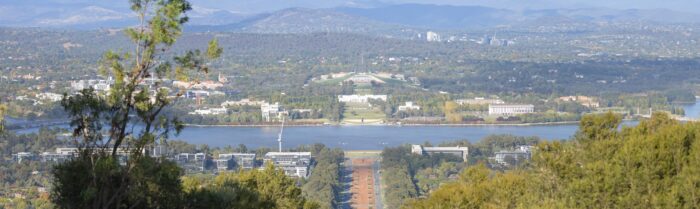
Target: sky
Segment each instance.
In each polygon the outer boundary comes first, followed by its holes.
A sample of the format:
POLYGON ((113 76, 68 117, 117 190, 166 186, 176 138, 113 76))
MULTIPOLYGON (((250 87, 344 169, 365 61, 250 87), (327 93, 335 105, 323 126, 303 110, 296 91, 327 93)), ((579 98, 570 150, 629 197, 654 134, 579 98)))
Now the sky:
POLYGON ((700 0, 191 0, 195 5, 199 4, 203 6, 224 8, 228 10, 244 12, 257 12, 281 9, 291 7, 310 7, 314 8, 323 7, 352 6, 365 6, 410 3, 435 4, 452 5, 474 5, 512 9, 524 9, 563 8, 602 7, 618 9, 668 9, 689 12, 696 12, 700 11, 700 0))
MULTIPOLYGON (((450 5, 476 5, 500 8, 515 9, 567 8, 598 7, 602 7, 618 9, 655 9, 660 8, 680 11, 700 13, 700 0, 189 0, 196 6, 208 8, 221 9, 244 13, 253 13, 268 12, 291 7, 322 8, 326 8, 344 6, 351 6, 368 7, 392 4, 413 3, 450 5)), ((36 5, 37 7, 53 4, 93 4, 112 8, 116 7, 127 8, 127 0, 0 0, 0 7, 12 6, 18 4, 24 4, 28 6, 36 5)))
MULTIPOLYGON (((195 7, 195 12, 211 12, 217 10, 224 10, 248 15, 275 11, 292 7, 315 8, 354 7, 380 7, 395 4, 418 3, 423 4, 483 6, 497 8, 518 10, 523 9, 588 8, 637 9, 667 9, 691 13, 700 14, 700 0, 189 0, 195 7)), ((39 26, 69 24, 73 21, 93 20, 98 21, 124 18, 124 14, 130 13, 128 0, 0 0, 0 25, 11 26, 24 26, 28 25, 39 26)))

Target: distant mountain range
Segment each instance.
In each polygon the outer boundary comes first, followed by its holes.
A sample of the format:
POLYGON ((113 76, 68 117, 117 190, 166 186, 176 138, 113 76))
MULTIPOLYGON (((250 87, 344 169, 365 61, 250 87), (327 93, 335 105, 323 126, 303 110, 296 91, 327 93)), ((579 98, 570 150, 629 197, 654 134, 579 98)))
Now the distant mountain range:
MULTIPOLYGON (((346 7, 328 9, 315 9, 297 8, 285 9, 270 13, 254 14, 244 14, 225 10, 196 7, 188 14, 191 20, 188 31, 233 31, 257 33, 300 33, 323 32, 345 32, 389 36, 414 33, 415 31, 434 30, 471 30, 505 26, 551 24, 553 20, 584 22, 637 22, 641 21, 665 23, 700 23, 700 15, 666 10, 620 10, 600 8, 533 10, 518 11, 477 6, 456 6, 413 4, 402 4, 368 8, 346 7)), ((25 26, 87 29, 121 27, 135 24, 133 14, 128 11, 87 4, 67 5, 53 5, 59 8, 33 8, 25 12, 20 12, 26 5, 19 4, 14 7, 0 6, 1 26, 25 26)))

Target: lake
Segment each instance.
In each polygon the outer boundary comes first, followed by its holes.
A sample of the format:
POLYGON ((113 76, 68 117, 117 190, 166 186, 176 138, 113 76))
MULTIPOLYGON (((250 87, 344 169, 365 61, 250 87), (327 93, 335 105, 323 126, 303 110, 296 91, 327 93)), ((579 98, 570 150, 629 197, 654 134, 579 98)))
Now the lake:
MULTIPOLYGON (((335 147, 347 150, 376 150, 408 143, 422 143, 427 141, 436 144, 443 142, 466 139, 472 142, 476 142, 486 136, 496 134, 510 134, 518 136, 536 136, 549 140, 568 139, 575 134, 579 126, 572 124, 570 125, 544 125, 522 126, 402 126, 325 126, 299 127, 285 127, 283 138, 283 148, 289 148, 316 143, 322 143, 330 147, 335 147)), ((228 145, 235 146, 239 144, 245 144, 248 148, 268 147, 277 148, 277 136, 279 132, 279 127, 227 127, 215 126, 213 127, 186 127, 179 136, 170 138, 197 144, 207 144, 213 147, 222 147, 228 145)), ((700 103, 683 105, 687 117, 700 118, 700 103)), ((32 129, 17 131, 23 133, 37 131, 32 129)), ((625 122, 624 125, 631 126, 637 122, 625 122)))
MULTIPOLYGON (((290 148, 305 144, 322 143, 330 147, 336 147, 348 150, 376 150, 408 143, 422 143, 428 141, 434 144, 442 142, 464 139, 475 141, 492 134, 511 134, 519 136, 537 136, 547 139, 567 139, 574 134, 577 129, 577 125, 554 125, 550 126, 422 126, 329 126, 307 127, 285 127, 283 137, 283 147, 290 148)), ((264 147, 276 148, 279 127, 187 127, 176 139, 198 144, 207 144, 211 146, 221 146, 243 144, 251 148, 264 147)))
MULTIPOLYGON (((289 148, 316 143, 322 143, 328 146, 341 148, 347 150, 376 150, 408 143, 422 143, 427 141, 436 144, 443 142, 467 139, 472 142, 476 142, 486 136, 496 134, 510 134, 518 136, 536 136, 548 140, 555 140, 568 139, 575 134, 579 125, 545 125, 523 126, 389 126, 330 126, 308 127, 286 127, 283 136, 283 147, 289 148)), ((276 148, 279 127, 187 127, 180 136, 172 138, 196 144, 207 144, 211 146, 221 146, 243 144, 251 148, 264 147, 276 148)), ((688 118, 700 118, 700 101, 693 104, 682 105, 688 118)), ((629 121, 623 123, 623 126, 633 126, 638 122, 629 121)))

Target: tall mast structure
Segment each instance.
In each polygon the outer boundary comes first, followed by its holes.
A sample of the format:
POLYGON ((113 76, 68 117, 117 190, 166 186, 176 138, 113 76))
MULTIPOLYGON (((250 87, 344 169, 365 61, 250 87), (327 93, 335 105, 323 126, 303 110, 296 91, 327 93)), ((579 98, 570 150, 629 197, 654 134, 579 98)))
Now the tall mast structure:
POLYGON ((279 131, 277 142, 278 140, 278 146, 279 152, 282 152, 282 138, 284 127, 285 119, 283 115, 282 118, 282 122, 280 132, 279 131))

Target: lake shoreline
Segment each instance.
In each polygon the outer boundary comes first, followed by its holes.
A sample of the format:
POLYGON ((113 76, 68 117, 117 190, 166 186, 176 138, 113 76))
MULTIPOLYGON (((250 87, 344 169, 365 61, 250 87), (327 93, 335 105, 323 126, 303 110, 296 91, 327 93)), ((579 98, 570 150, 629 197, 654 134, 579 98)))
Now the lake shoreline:
MULTIPOLYGON (((492 124, 455 124, 443 123, 433 124, 429 123, 423 124, 418 124, 414 123, 410 124, 341 124, 285 124, 286 127, 376 127, 444 127, 468 127, 491 126, 546 126, 569 125, 574 125, 579 123, 581 121, 563 121, 561 122, 555 122, 533 123, 504 123, 500 124, 496 123, 492 124)), ((189 124, 185 124, 186 127, 229 127, 236 128, 259 127, 280 127, 280 124, 261 124, 239 125, 211 125, 189 124)), ((634 121, 633 119, 628 121, 634 121)))

